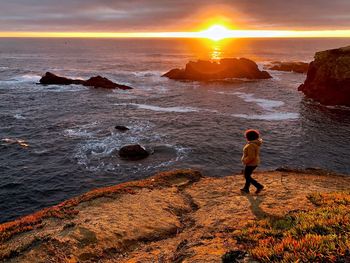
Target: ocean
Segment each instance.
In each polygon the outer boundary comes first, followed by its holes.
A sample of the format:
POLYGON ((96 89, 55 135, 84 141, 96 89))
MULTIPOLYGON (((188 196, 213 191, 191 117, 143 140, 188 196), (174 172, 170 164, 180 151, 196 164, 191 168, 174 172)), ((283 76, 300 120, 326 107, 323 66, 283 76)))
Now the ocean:
POLYGON ((5 222, 33 212, 96 188, 144 178, 160 171, 183 168, 198 169, 208 176, 223 176, 241 171, 240 157, 245 141, 243 135, 245 129, 252 128, 260 129, 264 142, 261 151, 262 165, 257 169, 264 170, 285 166, 301 168, 318 167, 341 173, 350 173, 350 109, 339 107, 326 107, 305 98, 297 89, 307 75, 288 72, 269 71, 273 79, 253 81, 241 80, 229 82, 178 82, 160 76, 171 68, 182 67, 190 60, 230 57, 245 57, 256 61, 261 68, 271 61, 311 61, 316 51, 349 45, 350 39, 273 39, 233 40, 220 43, 200 40, 164 39, 13 39, 2 38, 0 45, 0 222, 5 222), (101 75, 119 83, 133 86, 133 90, 106 90, 89 88, 77 85, 63 86, 58 85, 44 86, 35 84, 46 71, 67 77, 84 78, 101 75), (153 153, 146 159, 139 161, 123 161, 118 156, 118 149, 124 145, 140 143, 153 153), (115 125, 124 125, 130 128, 126 133, 115 130, 115 125), (12 144, 8 140, 23 140, 22 146, 16 143, 12 144))

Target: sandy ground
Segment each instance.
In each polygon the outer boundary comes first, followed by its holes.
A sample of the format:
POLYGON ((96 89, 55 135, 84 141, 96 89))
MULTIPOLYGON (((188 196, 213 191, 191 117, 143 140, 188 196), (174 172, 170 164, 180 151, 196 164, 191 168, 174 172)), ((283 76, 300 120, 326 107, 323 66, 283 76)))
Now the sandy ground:
POLYGON ((269 217, 279 217, 292 210, 306 210, 313 207, 307 198, 308 194, 315 192, 330 192, 350 189, 350 176, 336 175, 317 170, 298 171, 283 169, 279 171, 257 173, 253 176, 265 186, 265 190, 256 196, 252 187, 251 194, 241 194, 239 190, 244 184, 243 175, 235 175, 219 178, 203 177, 198 171, 182 170, 162 173, 148 179, 95 190, 55 206, 12 222, 0 225, 0 262, 177 262, 221 262, 221 256, 230 250, 241 249, 235 238, 235 232, 254 220, 269 217))

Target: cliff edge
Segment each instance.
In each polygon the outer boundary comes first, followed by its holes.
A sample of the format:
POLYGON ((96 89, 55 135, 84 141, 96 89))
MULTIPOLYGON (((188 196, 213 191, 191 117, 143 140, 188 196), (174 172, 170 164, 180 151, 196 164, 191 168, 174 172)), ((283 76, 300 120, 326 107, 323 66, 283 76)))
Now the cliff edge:
POLYGON ((242 174, 218 178, 203 177, 199 172, 191 170, 179 170, 161 173, 147 179, 95 190, 55 206, 17 220, 0 225, 0 262, 162 262, 220 262, 223 255, 229 251, 236 251, 242 248, 235 233, 250 224, 260 219, 283 216, 292 210, 310 210, 315 206, 307 196, 311 193, 321 193, 348 190, 350 185, 350 177, 330 174, 316 170, 302 171, 283 169, 276 171, 255 173, 255 177, 267 187, 261 194, 242 195, 239 190, 244 182, 242 174))

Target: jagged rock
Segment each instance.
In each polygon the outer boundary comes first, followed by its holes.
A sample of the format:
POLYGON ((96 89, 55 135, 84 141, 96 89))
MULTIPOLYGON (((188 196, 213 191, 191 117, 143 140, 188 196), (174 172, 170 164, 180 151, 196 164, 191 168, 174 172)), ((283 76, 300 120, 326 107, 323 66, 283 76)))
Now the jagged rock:
POLYGON ((58 76, 50 72, 46 72, 46 74, 40 79, 40 83, 46 85, 67 85, 76 84, 83 85, 84 81, 82 80, 75 79, 71 79, 63 77, 58 76))
POLYGON ((163 77, 167 77, 171 79, 180 80, 204 81, 215 80, 219 80, 231 78, 263 79, 267 79, 271 77, 268 72, 264 71, 260 71, 257 65, 254 61, 244 58, 224 58, 226 59, 221 59, 218 63, 214 62, 200 60, 196 62, 192 62, 187 63, 185 69, 173 69, 163 75, 163 77))
POLYGON ((266 66, 266 68, 270 70, 283 71, 299 73, 307 73, 309 67, 309 63, 303 62, 283 62, 275 61, 277 62, 272 62, 271 64, 266 66))
POLYGON ((128 89, 132 89, 132 88, 128 86, 115 83, 106 78, 100 76, 92 77, 89 80, 71 79, 67 78, 58 76, 50 72, 46 72, 46 73, 40 80, 40 84, 49 85, 69 85, 74 84, 97 88, 116 89, 121 89, 125 90, 128 89))
POLYGON ((148 150, 147 152, 146 149, 141 146, 137 144, 135 145, 129 145, 122 147, 119 151, 119 156, 126 159, 135 160, 143 159, 149 156, 148 150))
POLYGON ((316 53, 313 63, 311 61, 305 82, 297 89, 303 92, 306 96, 326 105, 339 105, 350 106, 350 46, 342 48, 329 50, 316 53))
POLYGON ((115 128, 117 130, 121 131, 125 131, 129 130, 129 128, 125 126, 120 125, 116 125, 115 128))
POLYGON ((90 86, 95 88, 99 88, 116 89, 122 89, 127 90, 125 89, 130 89, 132 88, 128 86, 115 83, 106 78, 99 76, 95 76, 97 77, 92 77, 86 81, 85 82, 83 85, 86 86, 90 86))

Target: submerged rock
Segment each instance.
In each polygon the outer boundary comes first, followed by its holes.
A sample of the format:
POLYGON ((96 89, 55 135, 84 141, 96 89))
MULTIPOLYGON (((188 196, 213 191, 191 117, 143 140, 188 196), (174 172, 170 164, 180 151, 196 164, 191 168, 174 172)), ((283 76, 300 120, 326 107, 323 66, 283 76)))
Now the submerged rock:
POLYGON ((171 79, 180 80, 206 81, 213 80, 219 80, 231 78, 263 79, 267 79, 271 77, 269 73, 265 71, 260 71, 257 65, 254 61, 244 58, 227 58, 221 59, 218 63, 216 62, 206 61, 200 60, 196 62, 191 61, 187 63, 185 69, 173 69, 163 75, 163 77, 167 77, 171 79))
POLYGON ((144 148, 141 146, 137 144, 135 145, 129 145, 122 147, 119 151, 119 156, 126 159, 132 160, 136 160, 143 159, 149 156, 149 152, 144 148))
POLYGON ((120 125, 116 125, 115 128, 117 130, 121 131, 125 131, 129 130, 129 128, 125 126, 120 125))
POLYGON ((310 63, 310 65, 305 82, 297 89, 303 92, 306 96, 325 105, 339 105, 350 106, 350 46, 347 47, 319 52, 318 51, 315 55, 314 61, 310 63))
POLYGON ((309 63, 303 62, 283 62, 275 61, 277 62, 273 62, 265 67, 270 70, 282 71, 300 73, 307 73, 309 67, 309 63))
POLYGON ((58 76, 50 72, 46 72, 46 73, 40 80, 40 84, 49 85, 68 85, 75 84, 80 85, 97 88, 114 89, 121 89, 125 90, 128 89, 132 89, 132 88, 128 86, 115 83, 106 78, 100 76, 92 77, 89 80, 72 79, 64 77, 58 76))

